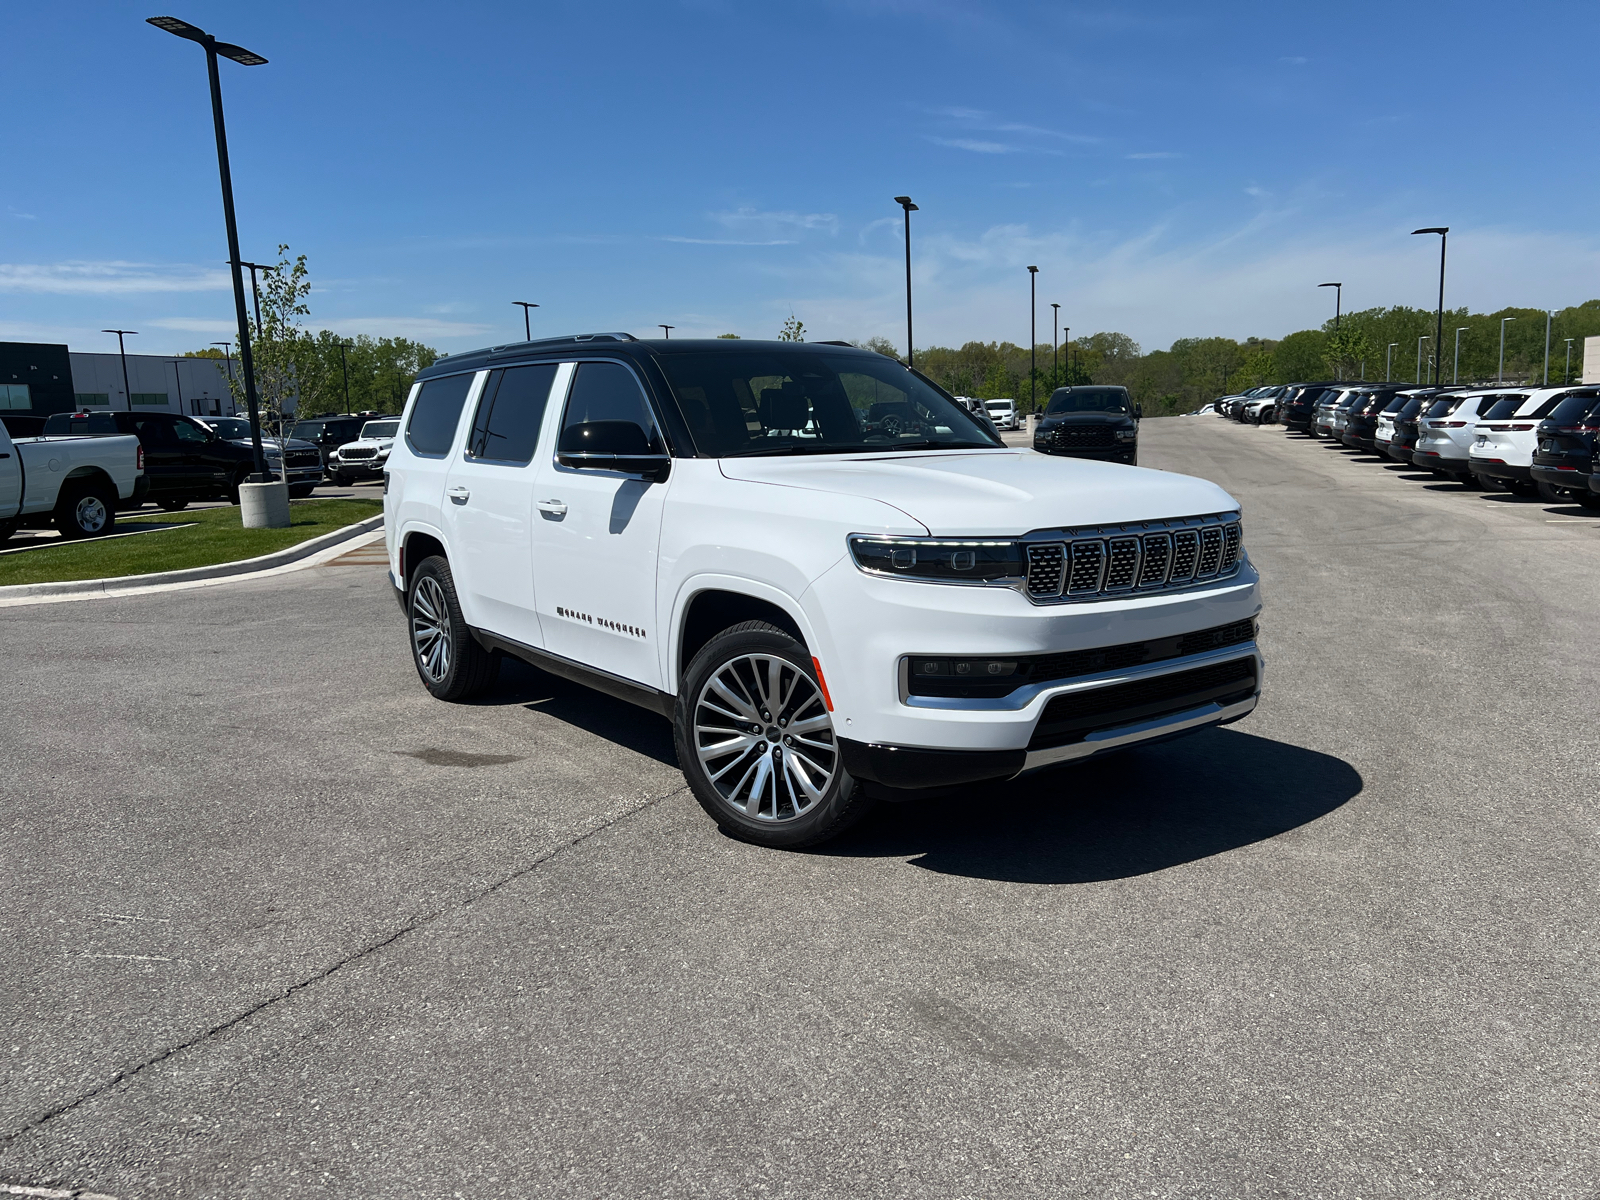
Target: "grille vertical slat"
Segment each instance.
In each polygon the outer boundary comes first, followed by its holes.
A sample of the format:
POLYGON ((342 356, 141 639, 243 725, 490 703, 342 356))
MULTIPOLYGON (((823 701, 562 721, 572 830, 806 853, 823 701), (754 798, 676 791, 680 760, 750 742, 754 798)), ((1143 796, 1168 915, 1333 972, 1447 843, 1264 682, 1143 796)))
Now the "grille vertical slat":
POLYGON ((1027 587, 1030 595, 1043 598, 1055 597, 1061 594, 1065 559, 1065 548, 1059 544, 1034 545, 1028 548, 1028 566, 1027 587))
POLYGON ((1105 543, 1097 538, 1072 542, 1070 548, 1070 571, 1067 592, 1073 595, 1098 592, 1102 590, 1105 562, 1105 543))
POLYGON ((1165 583, 1167 570, 1171 560, 1172 550, 1171 534, 1160 533, 1147 535, 1143 540, 1143 565, 1139 579, 1139 587, 1155 587, 1165 583))
POLYGON ((1196 572, 1196 578, 1209 578, 1218 574, 1223 546, 1223 538, 1221 529, 1214 526, 1201 530, 1201 549, 1199 566, 1196 572))
POLYGON ((1194 576, 1199 552, 1199 532, 1194 530, 1183 530, 1173 534, 1173 563, 1168 582, 1175 584, 1192 580, 1194 576))
POLYGON ((1108 560, 1103 588, 1108 592, 1127 591, 1134 586, 1138 572, 1140 557, 1140 541, 1137 537, 1114 538, 1108 542, 1108 560))
POLYGON ((1231 570, 1237 566, 1242 537, 1241 529, 1238 524, 1229 524, 1223 528, 1223 536, 1224 540, 1221 567, 1221 571, 1226 572, 1231 570))

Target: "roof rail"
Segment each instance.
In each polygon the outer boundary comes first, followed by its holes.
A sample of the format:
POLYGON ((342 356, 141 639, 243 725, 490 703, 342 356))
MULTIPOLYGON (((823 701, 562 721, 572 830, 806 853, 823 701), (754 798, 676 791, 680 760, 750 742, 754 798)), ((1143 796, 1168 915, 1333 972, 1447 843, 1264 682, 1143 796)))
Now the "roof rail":
POLYGON ((530 348, 553 347, 598 341, 639 341, 635 336, 625 332, 603 332, 586 334, 570 335, 508 343, 492 346, 488 349, 488 353, 493 354, 530 348))

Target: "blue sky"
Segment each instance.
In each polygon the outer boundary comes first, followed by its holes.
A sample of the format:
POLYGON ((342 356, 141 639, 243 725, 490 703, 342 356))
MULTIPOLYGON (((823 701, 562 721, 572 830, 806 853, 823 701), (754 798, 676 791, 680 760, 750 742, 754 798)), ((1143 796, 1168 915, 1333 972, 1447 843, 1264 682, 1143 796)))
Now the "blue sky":
POLYGON ((1438 239, 1407 237, 1417 225, 1452 226, 1448 304, 1558 307, 1600 295, 1594 66, 1578 57, 1600 34, 1600 6, 1589 4, 968 4, 893 0, 804 4, 655 0, 647 4, 226 4, 213 0, 14 6, 3 19, 9 50, 0 85, 5 171, 0 177, 0 337, 114 350, 106 325, 140 330, 139 351, 172 352, 229 336, 233 317, 202 53, 142 20, 167 11, 266 55, 264 68, 221 64, 244 257, 266 259, 281 240, 310 256, 313 328, 416 337, 449 352, 521 336, 520 300, 536 301, 535 335, 597 330, 773 337, 792 310, 814 338, 904 337, 902 243, 895 194, 912 195, 918 344, 1028 338, 1028 263, 1039 265, 1040 340, 1048 339, 1051 300, 1075 333, 1119 329, 1152 349, 1185 335, 1275 336, 1322 321, 1332 305, 1322 280, 1343 280, 1346 306, 1433 305, 1438 239))

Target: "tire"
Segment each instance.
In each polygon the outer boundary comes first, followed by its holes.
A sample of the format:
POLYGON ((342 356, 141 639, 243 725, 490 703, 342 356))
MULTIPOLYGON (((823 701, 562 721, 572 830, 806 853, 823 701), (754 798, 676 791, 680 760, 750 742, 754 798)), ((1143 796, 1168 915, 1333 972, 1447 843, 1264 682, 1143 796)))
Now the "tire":
POLYGON ((238 469, 227 491, 227 500, 236 507, 240 504, 240 486, 252 475, 253 467, 245 466, 238 469))
POLYGON ((1573 502, 1575 498, 1571 491, 1540 481, 1536 485, 1539 496, 1547 502, 1553 504, 1564 504, 1573 502))
POLYGON ((1536 485, 1530 480, 1507 480, 1503 483, 1507 490, 1521 497, 1532 498, 1538 494, 1536 485))
POLYGON ((1574 490, 1574 497, 1581 506, 1588 510, 1595 511, 1600 511, 1600 494, 1588 489, 1581 492, 1574 490))
POLYGON ((190 502, 188 499, 170 499, 157 502, 159 507, 165 511, 172 512, 181 511, 187 508, 190 502))
POLYGON ((0 522, 0 545, 3 545, 16 531, 18 527, 17 523, 13 521, 8 521, 4 522, 0 522))
POLYGON ((289 487, 288 493, 291 498, 296 498, 301 499, 309 497, 313 494, 315 484, 297 484, 289 487))
POLYGON ((341 473, 335 473, 332 478, 335 485, 341 487, 348 487, 352 486, 352 480, 347 476, 341 473))
POLYGON ((679 763, 698 802, 722 830, 751 843, 789 850, 817 844, 840 835, 869 812, 875 803, 844 768, 831 717, 807 649, 779 627, 752 620, 724 630, 698 651, 685 673, 675 707, 674 732, 679 763), (775 711, 771 701, 773 686, 785 707, 775 711))
POLYGON ((73 539, 104 536, 114 529, 117 496, 105 483, 80 483, 63 486, 54 514, 54 522, 63 539, 73 539))
POLYGON ((500 658, 483 648, 472 635, 462 613, 449 566, 444 557, 434 556, 424 559, 415 569, 408 588, 406 612, 413 660, 422 683, 435 698, 453 702, 467 699, 492 686, 498 674, 500 658))

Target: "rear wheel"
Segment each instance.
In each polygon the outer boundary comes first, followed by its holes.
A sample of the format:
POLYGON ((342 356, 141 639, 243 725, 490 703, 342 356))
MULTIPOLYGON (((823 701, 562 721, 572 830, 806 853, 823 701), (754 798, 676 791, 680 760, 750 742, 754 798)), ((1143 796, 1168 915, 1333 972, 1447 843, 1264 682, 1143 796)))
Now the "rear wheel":
POLYGON ((289 486, 288 493, 291 498, 306 498, 311 496, 314 490, 315 484, 298 484, 289 486))
POLYGON ((1585 509, 1600 511, 1600 494, 1590 490, 1574 491, 1574 497, 1585 509))
POLYGON ((697 653, 685 673, 675 710, 675 742, 680 765, 698 802, 721 828, 745 840, 776 848, 799 848, 835 837, 857 822, 875 803, 844 768, 829 706, 805 647, 780 628, 754 620, 725 629, 697 653))
POLYGON ((236 506, 240 504, 240 489, 252 473, 252 467, 244 466, 238 469, 228 489, 227 496, 230 503, 236 506))
POLYGON ((166 500, 158 501, 158 506, 162 509, 169 512, 176 512, 187 508, 190 502, 188 499, 170 499, 166 500))
POLYGON ((434 556, 424 559, 416 568, 409 587, 407 617, 414 662, 424 686, 437 698, 448 701, 464 700, 483 691, 496 680, 500 659, 483 648, 473 636, 462 614, 448 563, 443 557, 434 556))
POLYGON ((15 532, 18 527, 16 522, 12 521, 0 522, 0 544, 4 544, 15 532))
POLYGON ((1562 488, 1540 481, 1536 485, 1539 496, 1547 502, 1554 504, 1568 503, 1574 500, 1573 493, 1568 489, 1562 488))
POLYGON ((1536 485, 1530 480, 1504 480, 1504 486, 1511 492, 1519 496, 1531 498, 1537 494, 1536 485))
POLYGON ((104 483, 75 483, 63 487, 54 514, 54 522, 64 539, 72 539, 101 536, 110 532, 114 528, 116 496, 104 483))

